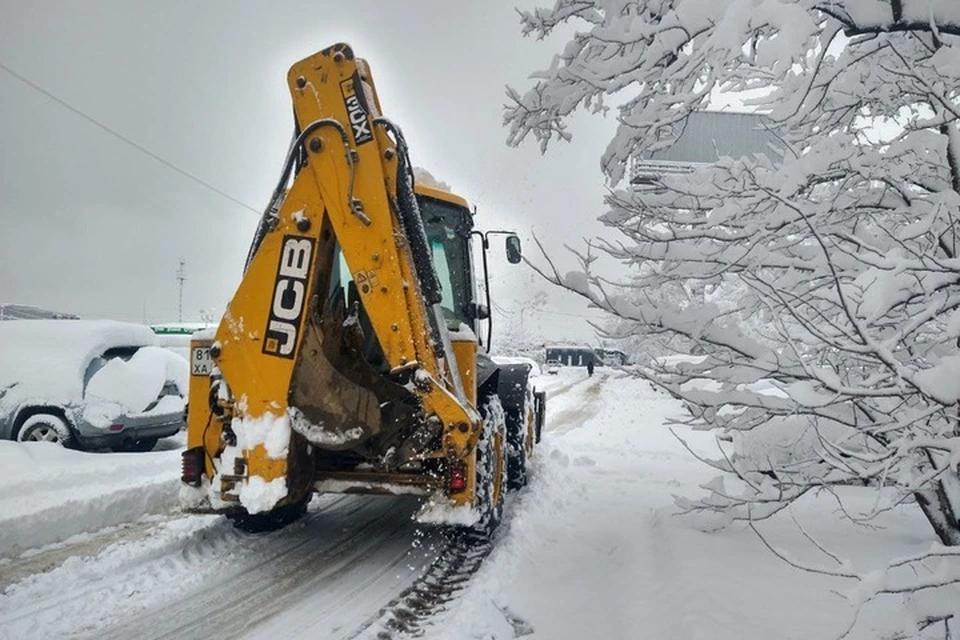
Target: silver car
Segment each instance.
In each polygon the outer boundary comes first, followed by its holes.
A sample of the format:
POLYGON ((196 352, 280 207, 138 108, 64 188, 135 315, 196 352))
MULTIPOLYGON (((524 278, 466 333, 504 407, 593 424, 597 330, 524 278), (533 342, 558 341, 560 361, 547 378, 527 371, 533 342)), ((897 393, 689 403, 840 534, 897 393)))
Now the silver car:
POLYGON ((146 451, 152 449, 159 439, 176 434, 183 427, 188 365, 182 357, 156 345, 155 334, 143 325, 107 321, 63 320, 18 320, 0 322, 0 438, 21 441, 49 441, 76 448, 109 448, 119 451, 146 451))

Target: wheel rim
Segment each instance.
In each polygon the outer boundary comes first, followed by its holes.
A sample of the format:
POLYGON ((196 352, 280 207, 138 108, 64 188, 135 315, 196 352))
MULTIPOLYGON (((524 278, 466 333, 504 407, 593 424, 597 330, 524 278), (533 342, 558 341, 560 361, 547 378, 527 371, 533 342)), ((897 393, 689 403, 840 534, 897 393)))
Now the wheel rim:
POLYGON ((59 435, 53 427, 48 425, 37 425, 28 433, 24 439, 24 441, 47 442, 59 443, 60 440, 59 435))

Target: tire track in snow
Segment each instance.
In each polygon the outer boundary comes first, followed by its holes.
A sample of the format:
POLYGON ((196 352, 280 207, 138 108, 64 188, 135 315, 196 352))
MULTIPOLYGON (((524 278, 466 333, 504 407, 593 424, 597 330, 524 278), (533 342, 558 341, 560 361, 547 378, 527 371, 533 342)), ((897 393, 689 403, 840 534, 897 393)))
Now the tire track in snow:
MULTIPOLYGON (((437 615, 443 613, 449 604, 458 597, 493 549, 495 541, 451 529, 442 531, 444 545, 425 573, 413 584, 392 600, 353 634, 345 637, 349 640, 362 637, 384 640, 421 636, 437 615)), ((557 435, 579 427, 596 409, 600 395, 601 383, 605 375, 573 381, 548 392, 546 430, 557 435), (550 400, 572 393, 576 404, 551 413, 550 400)), ((524 621, 518 619, 514 621, 523 628, 524 621)), ((504 521, 509 520, 510 514, 504 513, 504 521)), ((508 506, 515 501, 507 500, 508 506)), ((509 621, 510 616, 504 612, 509 621)))
POLYGON ((145 538, 161 522, 168 521, 176 517, 171 513, 136 522, 106 527, 92 534, 76 536, 77 540, 70 540, 26 553, 19 557, 3 561, 0 565, 2 572, 0 576, 0 594, 11 585, 21 581, 32 575, 50 572, 58 567, 70 558, 76 556, 96 556, 109 546, 122 542, 129 542, 145 538))
POLYGON ((547 408, 548 413, 545 428, 547 432, 558 435, 568 432, 579 427, 596 413, 600 392, 602 376, 591 378, 589 383, 576 390, 576 397, 581 401, 572 406, 565 407, 558 411, 551 412, 548 397, 547 408))
MULTIPOLYGON (((263 536, 250 536, 237 531, 226 519, 216 516, 183 516, 154 526, 149 532, 109 546, 95 559, 72 555, 59 567, 47 573, 34 575, 7 588, 0 596, 0 638, 60 638, 98 630, 112 624, 126 612, 142 610, 199 585, 214 571, 239 571, 264 565, 302 545, 316 541, 311 538, 302 540, 283 531, 263 536)), ((366 506, 360 501, 350 501, 348 496, 338 496, 324 506, 339 518, 351 518, 366 506)))
POLYGON ((377 632, 376 640, 391 640, 397 637, 407 637, 420 635, 425 625, 465 588, 471 577, 480 567, 483 561, 492 550, 493 545, 490 540, 470 534, 451 530, 443 532, 444 546, 424 575, 390 602, 347 639, 351 640, 369 632, 377 632))
MULTIPOLYGON (((238 534, 247 538, 292 538, 278 551, 268 544, 257 545, 238 561, 234 553, 227 549, 232 565, 213 575, 197 588, 112 627, 95 633, 96 638, 235 637, 256 631, 259 624, 331 584, 337 584, 367 559, 378 546, 412 525, 410 518, 412 509, 409 501, 390 501, 386 504, 355 497, 349 501, 360 506, 337 514, 324 509, 312 510, 308 521, 296 523, 281 531, 263 536, 238 534), (258 556, 262 551, 268 551, 264 558, 258 556)), ((377 567, 382 571, 389 571, 406 556, 404 551, 392 563, 377 567)))

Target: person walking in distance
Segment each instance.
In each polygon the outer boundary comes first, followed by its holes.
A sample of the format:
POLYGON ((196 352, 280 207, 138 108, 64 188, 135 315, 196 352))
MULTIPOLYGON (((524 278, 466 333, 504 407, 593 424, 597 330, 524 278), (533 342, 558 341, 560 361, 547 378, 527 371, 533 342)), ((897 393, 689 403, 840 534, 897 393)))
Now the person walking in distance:
POLYGON ((594 363, 592 359, 587 361, 587 367, 588 375, 592 377, 594 370, 594 363))

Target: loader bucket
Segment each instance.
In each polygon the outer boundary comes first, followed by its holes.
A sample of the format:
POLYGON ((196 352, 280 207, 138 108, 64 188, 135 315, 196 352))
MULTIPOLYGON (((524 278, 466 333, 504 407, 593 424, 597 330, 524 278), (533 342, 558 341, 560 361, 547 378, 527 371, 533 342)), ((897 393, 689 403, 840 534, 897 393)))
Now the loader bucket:
POLYGON ((291 427, 316 447, 330 451, 361 450, 368 454, 385 447, 384 442, 407 435, 412 426, 423 422, 416 395, 400 383, 407 382, 401 376, 394 380, 385 369, 382 352, 365 313, 353 282, 340 286, 340 268, 335 254, 325 260, 318 260, 317 289, 316 302, 308 315, 303 340, 293 372, 290 388, 291 427), (320 292, 332 292, 321 298, 320 292))

